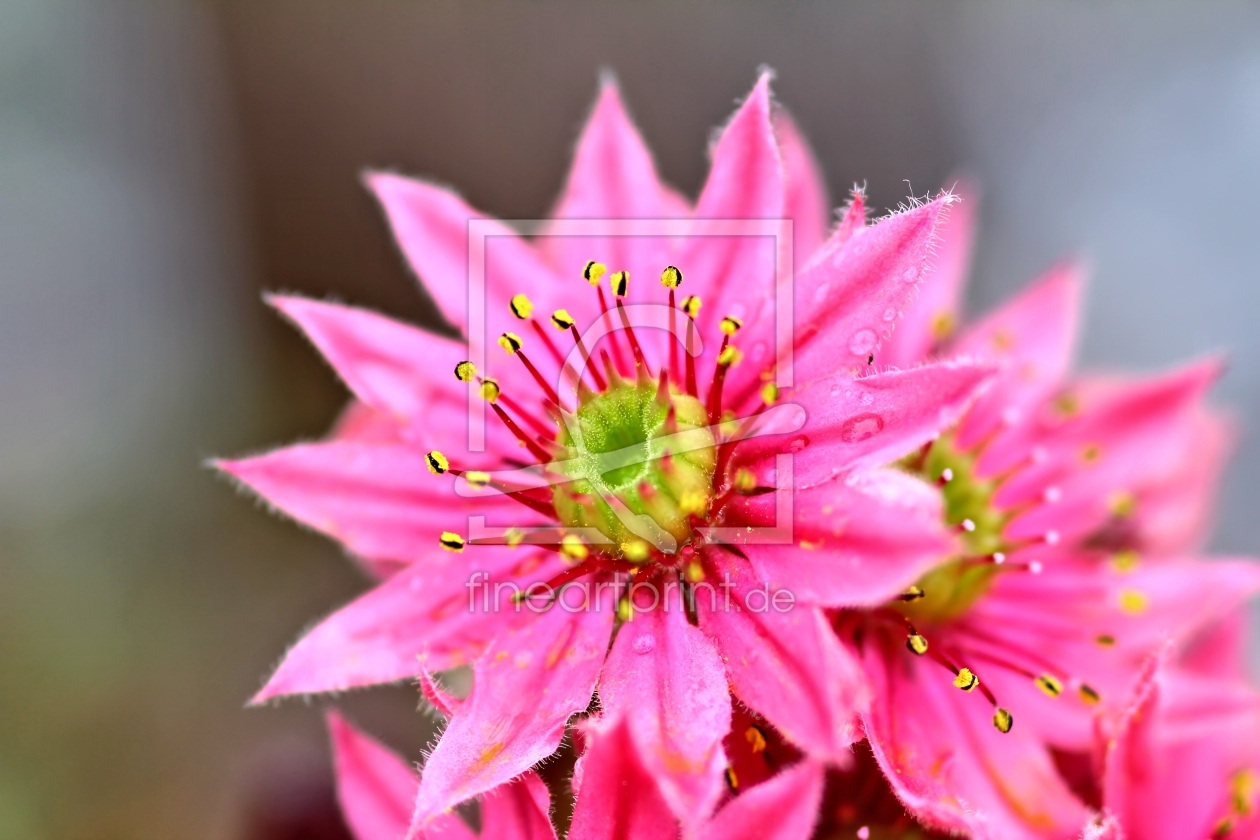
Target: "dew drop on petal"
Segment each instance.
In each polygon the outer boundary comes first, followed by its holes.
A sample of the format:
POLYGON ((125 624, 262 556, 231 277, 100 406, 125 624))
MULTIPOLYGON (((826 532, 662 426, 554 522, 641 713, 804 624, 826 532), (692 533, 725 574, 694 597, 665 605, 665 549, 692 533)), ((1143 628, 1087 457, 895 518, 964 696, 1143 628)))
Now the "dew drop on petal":
POLYGON ((809 438, 804 435, 799 435, 794 437, 789 441, 788 448, 790 452, 797 453, 803 450, 809 443, 809 438))
POLYGON ((824 302, 830 287, 830 282, 824 282, 818 286, 814 293, 813 300, 814 304, 820 304, 824 302))
POLYGON ((1062 498, 1062 493, 1059 487, 1055 486, 1050 486, 1044 491, 1043 496, 1045 502, 1051 504, 1057 503, 1062 498))
POLYGON ((919 278, 919 271, 913 267, 907 269, 903 275, 904 282, 913 283, 917 282, 919 278))
POLYGON ((873 395, 869 392, 865 392, 860 396, 860 401, 863 405, 867 406, 871 405, 874 401, 873 395))
POLYGON ((882 430, 884 426, 884 419, 876 413, 865 413, 848 418, 841 426, 841 439, 847 443, 855 443, 867 440, 882 430))
POLYGON ((649 633, 644 633, 635 638, 632 644, 635 653, 642 655, 648 654, 654 650, 656 645, 655 637, 649 633))
POLYGON ((885 310, 883 314, 883 319, 886 321, 893 321, 896 317, 897 314, 896 309, 890 307, 885 310))
POLYGON ((854 355, 862 356, 866 355, 874 348, 878 341, 878 337, 874 331, 870 329, 860 329, 851 336, 848 347, 854 355))

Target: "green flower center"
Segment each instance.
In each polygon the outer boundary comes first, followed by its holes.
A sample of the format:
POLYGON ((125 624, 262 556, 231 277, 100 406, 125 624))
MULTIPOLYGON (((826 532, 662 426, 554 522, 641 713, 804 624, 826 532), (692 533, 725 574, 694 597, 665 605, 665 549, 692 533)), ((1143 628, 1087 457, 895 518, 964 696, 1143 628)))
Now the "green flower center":
POLYGON ((964 554, 948 560, 925 574, 916 584, 923 596, 913 600, 894 602, 895 608, 906 614, 914 624, 928 625, 957 619, 988 591, 1001 567, 987 559, 1005 550, 1002 534, 1008 516, 995 508, 992 502, 998 484, 994 481, 977 478, 975 474, 975 455, 956 449, 952 435, 942 435, 924 451, 904 459, 899 466, 914 475, 939 485, 943 496, 945 522, 959 530, 964 554))
POLYGON ((609 550, 636 562, 646 560, 653 549, 672 554, 692 536, 692 517, 705 517, 712 500, 716 451, 705 408, 697 399, 670 389, 661 394, 656 382, 616 383, 607 390, 584 399, 574 414, 565 416, 558 440, 565 452, 547 468, 571 479, 554 486, 553 501, 561 524, 570 528, 595 528, 613 542, 609 550))

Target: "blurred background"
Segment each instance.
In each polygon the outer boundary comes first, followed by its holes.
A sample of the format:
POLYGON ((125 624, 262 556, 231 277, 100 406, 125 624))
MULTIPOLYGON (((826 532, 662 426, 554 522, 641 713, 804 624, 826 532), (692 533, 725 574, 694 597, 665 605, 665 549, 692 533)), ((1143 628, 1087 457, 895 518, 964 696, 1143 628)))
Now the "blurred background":
MULTIPOLYGON (((1245 435, 1228 477, 1215 549, 1260 553, 1260 290, 1254 253, 1260 228, 1260 8, 1253 3, 950 2, 663 3, 351 1, 5 0, 0 15, 0 838, 92 838, 339 838, 319 704, 242 710, 280 654, 306 625, 367 585, 329 542, 266 515, 202 467, 202 460, 322 434, 346 395, 311 349, 259 303, 264 288, 333 296, 425 323, 434 313, 407 275, 357 174, 384 165, 457 185, 474 204, 498 216, 533 218, 547 211, 603 66, 613 68, 667 179, 693 194, 705 174, 705 141, 766 63, 779 71, 775 89, 814 143, 838 205, 857 181, 880 209, 933 189, 962 168, 985 187, 971 304, 985 309, 1065 253, 1086 254, 1095 269, 1082 359, 1092 365, 1153 369, 1209 350, 1228 349, 1234 364, 1216 396, 1242 417, 1245 435)), ((415 757, 430 735, 411 689, 394 688, 344 698, 350 716, 415 757)))

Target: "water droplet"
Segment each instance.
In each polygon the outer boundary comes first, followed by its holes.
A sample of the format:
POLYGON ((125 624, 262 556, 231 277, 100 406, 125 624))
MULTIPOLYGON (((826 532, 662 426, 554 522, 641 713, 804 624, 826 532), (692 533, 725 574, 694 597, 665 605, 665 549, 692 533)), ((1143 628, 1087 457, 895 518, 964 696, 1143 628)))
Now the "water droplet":
POLYGON ((860 401, 863 405, 868 406, 872 404, 874 400, 873 394, 869 392, 865 392, 860 396, 860 401))
POLYGON ((886 321, 893 321, 896 317, 897 313, 896 309, 892 308, 887 308, 883 314, 883 319, 886 321))
POLYGON ((1060 488, 1056 486, 1050 486, 1045 489, 1043 496, 1045 502, 1052 504, 1057 503, 1061 498, 1062 494, 1060 488))
POLYGON ((915 268, 912 267, 907 269, 903 275, 904 281, 908 283, 914 283, 918 281, 919 277, 919 271, 915 268))
POLYGON ((861 329, 853 334, 849 342, 849 349, 854 355, 863 356, 867 355, 874 348, 879 339, 873 329, 861 329))
POLYGON ((797 453, 803 450, 809 443, 809 438, 804 435, 799 435, 790 439, 788 447, 790 452, 797 453))
POLYGON ((830 282, 823 282, 815 291, 813 298, 814 305, 823 303, 830 288, 830 282))
POLYGON ((644 633, 635 638, 632 644, 633 649, 637 654, 644 655, 654 651, 656 644, 655 637, 649 633, 644 633))
POLYGON ((765 342, 757 342, 752 348, 750 352, 750 357, 752 361, 757 362, 763 359, 766 355, 767 349, 765 342))
POLYGON ((845 398, 846 397, 851 397, 852 395, 852 391, 847 389, 844 393, 845 398))
POLYGON ((881 431, 884 426, 884 419, 875 413, 865 413, 850 418, 841 425, 841 439, 847 443, 857 443, 868 439, 881 431))
MULTIPOLYGON (((842 388, 841 382, 837 381, 832 384, 830 391, 832 396, 838 396, 842 388)), ((846 396, 847 396, 849 392, 846 392, 846 396)))

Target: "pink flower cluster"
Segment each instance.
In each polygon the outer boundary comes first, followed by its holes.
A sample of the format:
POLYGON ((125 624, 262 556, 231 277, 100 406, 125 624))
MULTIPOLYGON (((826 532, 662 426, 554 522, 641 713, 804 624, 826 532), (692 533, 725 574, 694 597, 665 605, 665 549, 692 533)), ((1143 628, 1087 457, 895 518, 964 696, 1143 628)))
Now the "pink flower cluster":
POLYGON ((1198 554, 1232 429, 1203 399, 1222 366, 1213 358, 1149 377, 1078 375, 1071 368, 1082 280, 1075 264, 1058 265, 1013 300, 972 324, 958 325, 975 201, 965 186, 871 222, 859 190, 834 225, 812 154, 761 78, 713 143, 711 171, 694 205, 662 183, 613 83, 605 81, 548 228, 531 239, 481 215, 444 187, 381 172, 368 176, 405 258, 459 337, 430 333, 361 309, 288 295, 270 298, 334 367, 355 398, 327 439, 216 465, 290 517, 339 541, 377 581, 374 588, 314 626, 288 653, 254 701, 413 679, 447 724, 419 771, 331 714, 339 792, 347 820, 359 840, 475 837, 453 807, 479 801, 481 838, 754 838, 966 836, 980 838, 1260 838, 1260 699, 1243 678, 1243 609, 1260 585, 1260 564, 1198 554), (730 234, 730 220, 789 221, 790 258, 779 237, 730 234), (538 774, 558 753, 577 758, 571 775, 549 787, 538 774), (449 694, 436 675, 470 668, 467 696, 449 694), (470 434, 470 409, 484 416, 484 430, 470 434), (576 232, 565 220, 599 220, 576 232))

